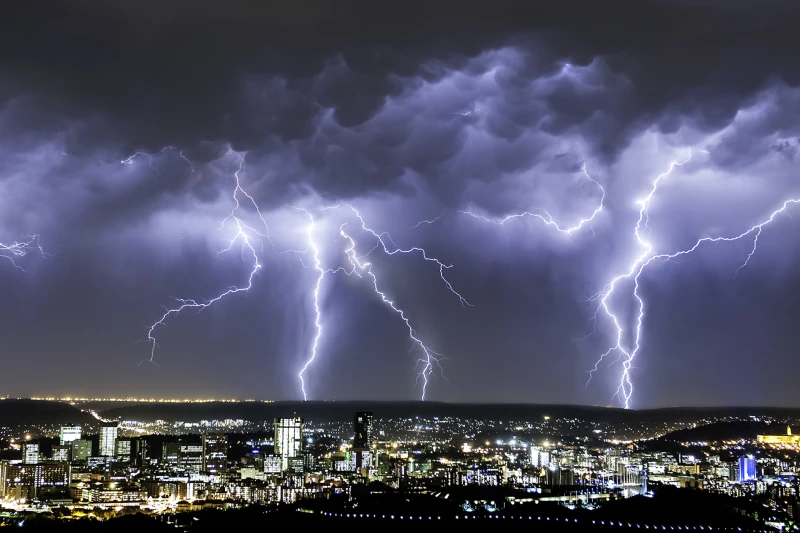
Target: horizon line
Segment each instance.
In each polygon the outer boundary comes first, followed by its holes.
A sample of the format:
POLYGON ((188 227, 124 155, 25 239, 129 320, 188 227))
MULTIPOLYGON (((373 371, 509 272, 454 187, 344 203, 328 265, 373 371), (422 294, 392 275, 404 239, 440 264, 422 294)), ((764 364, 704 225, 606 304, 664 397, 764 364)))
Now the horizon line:
POLYGON ((422 401, 418 399, 404 400, 378 400, 370 399, 340 400, 336 399, 308 400, 277 400, 255 399, 211 398, 146 398, 124 397, 13 397, 7 395, 0 397, 0 400, 19 400, 46 401, 66 403, 83 402, 100 402, 119 403, 126 402, 143 404, 150 403, 180 404, 199 403, 296 403, 300 404, 327 403, 398 403, 462 405, 485 406, 525 406, 590 408, 627 411, 650 411, 666 409, 755 409, 800 410, 800 406, 752 405, 680 405, 625 409, 624 407, 617 406, 590 404, 555 403, 518 402, 454 402, 431 400, 422 401))

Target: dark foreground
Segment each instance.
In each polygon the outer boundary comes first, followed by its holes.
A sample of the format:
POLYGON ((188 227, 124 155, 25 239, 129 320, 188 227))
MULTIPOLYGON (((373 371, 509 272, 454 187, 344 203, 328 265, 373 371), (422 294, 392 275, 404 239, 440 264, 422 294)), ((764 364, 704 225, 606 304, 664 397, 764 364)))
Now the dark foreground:
POLYGON ((168 516, 151 517, 141 514, 122 516, 105 521, 87 520, 57 520, 42 516, 25 518, 24 522, 6 520, 6 525, 20 525, 22 531, 95 532, 144 531, 150 532, 180 530, 195 532, 262 530, 289 525, 305 531, 317 528, 336 531, 348 529, 393 527, 436 528, 456 528, 460 531, 485 531, 487 527, 520 528, 537 531, 593 532, 618 531, 775 531, 764 523, 766 515, 746 500, 688 490, 667 488, 657 491, 655 498, 638 497, 612 502, 594 510, 570 509, 555 503, 530 503, 513 505, 491 512, 481 508, 468 513, 456 502, 421 494, 371 495, 350 500, 346 498, 303 502, 278 508, 249 507, 244 509, 223 511, 205 511, 168 516))

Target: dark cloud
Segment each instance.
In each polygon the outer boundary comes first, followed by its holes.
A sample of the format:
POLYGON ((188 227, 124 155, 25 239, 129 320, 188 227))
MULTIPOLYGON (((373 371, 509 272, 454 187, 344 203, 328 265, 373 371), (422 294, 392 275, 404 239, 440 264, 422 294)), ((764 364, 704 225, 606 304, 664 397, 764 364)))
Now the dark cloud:
MULTIPOLYGON (((146 2, 135 6, 86 0, 54 3, 27 2, 0 23, 0 53, 6 98, 22 94, 35 99, 37 107, 27 112, 49 118, 49 128, 60 130, 67 119, 85 120, 99 113, 108 120, 101 132, 84 131, 74 142, 112 142, 123 152, 175 144, 189 148, 201 141, 234 142, 239 150, 258 146, 266 135, 276 135, 285 140, 307 139, 314 134, 320 116, 330 109, 337 124, 350 129, 372 119, 387 102, 463 68, 476 74, 492 65, 473 59, 483 52, 511 45, 522 52, 518 63, 497 72, 498 83, 515 112, 496 134, 513 137, 512 123, 525 128, 543 121, 545 113, 519 111, 525 102, 512 101, 538 79, 553 74, 565 62, 584 67, 601 58, 607 72, 579 88, 564 78, 549 88, 539 103, 547 108, 544 129, 556 133, 586 123, 593 114, 604 115, 595 129, 606 132, 598 149, 612 156, 636 129, 660 119, 667 129, 677 116, 690 117, 697 125, 715 130, 730 121, 741 103, 775 77, 795 86, 800 73, 792 51, 798 48, 797 9, 777 15, 771 8, 756 12, 731 9, 729 2, 695 2, 673 3, 626 1, 598 3, 573 0, 544 4, 504 0, 488 9, 478 2, 407 2, 394 7, 364 1, 291 3, 233 2, 222 8, 216 2, 146 2)), ((42 123, 25 118, 25 125, 42 123)))

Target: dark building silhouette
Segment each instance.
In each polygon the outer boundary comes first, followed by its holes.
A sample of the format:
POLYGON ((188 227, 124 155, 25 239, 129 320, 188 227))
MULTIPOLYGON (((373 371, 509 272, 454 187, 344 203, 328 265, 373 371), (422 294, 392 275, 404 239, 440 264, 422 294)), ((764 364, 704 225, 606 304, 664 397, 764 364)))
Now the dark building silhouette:
POLYGON ((371 449, 373 442, 373 412, 356 412, 354 416, 354 427, 355 435, 353 445, 353 449, 371 449))
POLYGON ((212 435, 203 435, 202 440, 202 472, 210 474, 222 474, 226 472, 227 468, 228 441, 226 435, 222 434, 214 434, 212 435))

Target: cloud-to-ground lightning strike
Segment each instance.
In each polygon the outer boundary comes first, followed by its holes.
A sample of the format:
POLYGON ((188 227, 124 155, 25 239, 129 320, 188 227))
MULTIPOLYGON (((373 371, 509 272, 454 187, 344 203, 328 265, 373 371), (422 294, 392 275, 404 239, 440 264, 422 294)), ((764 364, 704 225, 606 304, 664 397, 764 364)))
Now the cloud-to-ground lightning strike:
POLYGON ((587 224, 592 228, 592 232, 594 235, 594 229, 592 225, 595 219, 603 210, 606 197, 606 192, 602 185, 590 176, 587 170, 586 163, 580 168, 584 176, 600 190, 601 194, 598 204, 589 216, 581 219, 574 226, 562 227, 546 209, 538 209, 534 212, 527 211, 520 213, 511 214, 499 219, 494 219, 475 213, 471 207, 466 210, 459 211, 459 213, 466 214, 482 221, 492 223, 498 225, 503 225, 508 222, 515 219, 529 217, 537 218, 547 225, 555 228, 558 232, 570 235, 580 230, 587 224))
MULTIPOLYGON (((311 353, 298 375, 301 382, 304 399, 307 399, 304 375, 316 358, 320 339, 323 333, 322 320, 319 298, 322 284, 326 274, 340 272, 361 277, 364 272, 372 278, 374 290, 381 300, 400 316, 407 327, 414 346, 419 346, 425 356, 421 361, 424 367, 420 375, 423 379, 422 401, 427 393, 428 378, 433 371, 434 365, 439 366, 439 361, 443 356, 423 343, 416 334, 404 312, 379 289, 377 277, 371 268, 372 264, 362 260, 380 246, 387 255, 418 252, 427 261, 433 262, 438 266, 440 276, 449 290, 458 297, 462 305, 470 306, 469 302, 458 293, 444 276, 444 269, 452 267, 428 255, 424 249, 417 247, 402 249, 397 246, 387 232, 380 233, 368 227, 361 214, 353 205, 343 204, 350 209, 359 220, 360 228, 371 235, 376 239, 376 244, 366 255, 357 256, 355 240, 344 231, 345 223, 340 228, 340 235, 350 244, 344 251, 353 269, 338 268, 332 269, 323 268, 319 256, 319 249, 313 237, 315 220, 310 210, 299 208, 295 208, 306 213, 310 221, 307 231, 309 249, 313 256, 314 268, 318 273, 314 291, 314 305, 316 333, 312 343, 311 353), (384 239, 388 240, 392 245, 391 249, 384 239)), ((317 209, 320 211, 340 208, 342 204, 317 209)))
POLYGON ((641 232, 642 228, 648 228, 650 202, 658 189, 659 183, 677 167, 686 164, 691 158, 691 152, 688 158, 680 162, 672 162, 667 171, 661 174, 654 179, 648 195, 639 201, 639 216, 634 231, 634 235, 642 251, 633 261, 626 272, 615 277, 607 284, 601 292, 591 297, 591 301, 599 300, 600 304, 593 318, 594 321, 601 308, 611 320, 616 330, 616 343, 600 356, 594 367, 590 372, 587 386, 602 361, 612 353, 617 352, 626 359, 623 362, 623 371, 619 387, 616 394, 627 409, 633 391, 629 371, 634 357, 638 352, 640 344, 640 336, 644 313, 644 302, 638 294, 638 281, 642 264, 651 257, 653 248, 651 244, 645 240, 641 232), (625 330, 616 314, 612 311, 609 305, 609 300, 621 280, 630 278, 635 275, 634 281, 635 285, 634 296, 638 302, 639 308, 637 319, 637 325, 632 348, 624 348, 625 330))
POLYGON ((689 248, 670 253, 655 253, 650 243, 644 239, 641 233, 642 228, 648 228, 648 210, 650 202, 658 187, 659 181, 670 174, 676 167, 686 164, 691 158, 691 152, 688 158, 680 162, 673 162, 667 171, 656 178, 648 195, 640 203, 639 217, 635 229, 635 238, 644 251, 636 257, 627 271, 612 279, 601 292, 594 296, 591 300, 599 300, 598 312, 601 308, 613 322, 617 333, 616 344, 603 354, 590 372, 590 380, 603 358, 616 351, 623 358, 620 381, 616 394, 625 408, 629 408, 633 392, 633 385, 630 373, 633 362, 641 348, 642 330, 645 317, 645 303, 640 291, 640 278, 647 267, 656 261, 670 261, 692 253, 705 243, 734 242, 752 235, 753 246, 743 262, 737 269, 734 276, 747 265, 758 249, 758 240, 764 228, 771 223, 781 214, 786 214, 786 209, 795 204, 800 204, 800 198, 787 199, 765 219, 737 235, 732 236, 704 237, 699 239, 689 248), (615 312, 610 309, 608 301, 620 281, 633 278, 633 293, 637 307, 632 345, 626 349, 623 345, 625 330, 615 312))
POLYGON ((307 229, 308 243, 313 256, 314 268, 319 274, 313 291, 315 316, 314 322, 316 330, 313 340, 311 349, 311 353, 309 357, 298 374, 301 384, 301 388, 304 400, 307 400, 307 392, 305 386, 304 374, 315 359, 319 342, 323 332, 319 299, 319 293, 326 271, 322 268, 319 256, 319 250, 313 237, 314 225, 314 219, 312 213, 307 210, 303 210, 310 219, 310 223, 307 229))
MULTIPOLYGON (((362 262, 363 258, 355 255, 355 242, 342 231, 342 235, 350 242, 350 247, 344 251, 353 269, 337 268, 325 269, 320 258, 320 250, 314 237, 315 221, 312 210, 291 206, 308 215, 309 223, 306 232, 309 246, 303 250, 276 250, 270 236, 269 227, 256 201, 241 185, 240 176, 244 163, 244 156, 240 162, 238 170, 234 173, 235 185, 232 196, 234 205, 231 211, 222 221, 220 230, 230 223, 235 224, 236 231, 220 254, 230 251, 236 244, 241 244, 242 252, 253 260, 246 284, 232 286, 209 300, 199 300, 178 298, 174 307, 166 307, 160 318, 148 327, 147 339, 151 347, 150 357, 147 362, 155 363, 155 351, 158 345, 154 334, 157 328, 165 325, 168 318, 190 308, 200 312, 231 294, 246 292, 253 286, 255 276, 262 266, 259 260, 259 253, 263 251, 262 240, 267 240, 273 252, 279 255, 287 253, 312 254, 313 268, 318 272, 313 291, 315 332, 311 347, 311 353, 298 374, 304 400, 308 400, 308 393, 306 389, 305 374, 316 358, 323 331, 323 326, 320 293, 326 274, 341 272, 350 275, 355 274, 361 277, 361 271, 368 269, 376 292, 393 310, 399 314, 408 327, 413 342, 421 348, 425 354, 421 376, 424 380, 423 400, 427 391, 428 378, 442 356, 421 342, 411 326, 404 312, 400 309, 378 289, 378 283, 369 263, 362 262), (261 231, 246 223, 240 215, 243 200, 251 205, 263 226, 261 231)), ((443 272, 453 267, 429 255, 423 248, 415 247, 404 249, 397 246, 387 232, 380 233, 368 227, 361 214, 353 205, 340 204, 313 210, 321 211, 339 208, 344 205, 350 209, 358 219, 362 230, 372 235, 377 241, 371 252, 380 246, 387 255, 419 253, 425 261, 436 263, 441 278, 449 290, 458 297, 463 306, 472 305, 454 288, 443 272)), ((152 169, 152 157, 172 148, 168 146, 156 153, 151 154, 139 152, 122 161, 123 164, 132 164, 134 158, 140 155, 147 156, 152 169)), ((190 161, 180 152, 181 156, 194 168, 190 161)))
POLYGON ((7 259, 11 263, 13 267, 24 271, 23 267, 15 261, 24 257, 34 250, 44 256, 48 255, 44 251, 40 244, 38 235, 26 236, 25 240, 19 241, 14 241, 7 244, 0 241, 0 257, 7 259))
MULTIPOLYGON (((429 347, 420 339, 403 310, 398 307, 393 300, 387 297, 386 293, 379 288, 377 277, 372 270, 372 263, 363 261, 363 256, 360 259, 355 250, 355 240, 344 231, 345 223, 340 228, 340 234, 351 244, 345 251, 348 259, 353 267, 353 271, 360 275, 360 271, 371 277, 374 291, 393 311, 399 315, 407 327, 409 336, 413 343, 412 350, 415 345, 422 350, 424 357, 419 360, 424 366, 418 377, 422 377, 423 381, 421 400, 425 401, 427 391, 428 379, 436 364, 441 370, 440 361, 444 356, 429 347)), ((391 255, 378 234, 366 228, 360 214, 353 208, 364 229, 377 237, 387 254, 391 255)), ((452 288, 448 284, 449 289, 458 295, 452 288)))
MULTIPOLYGON (((298 374, 301 384, 301 388, 304 400, 308 399, 305 384, 304 374, 316 358, 318 346, 323 333, 322 318, 320 306, 320 291, 325 275, 329 273, 343 272, 349 275, 354 273, 343 268, 329 269, 322 268, 322 264, 319 256, 319 249, 314 238, 315 220, 311 211, 303 208, 293 207, 307 214, 310 221, 306 231, 308 242, 309 250, 312 254, 314 264, 313 268, 319 273, 314 287, 313 296, 314 313, 315 313, 314 323, 316 331, 312 342, 311 353, 298 374)), ((319 209, 319 211, 338 208, 338 206, 327 207, 319 209)))

